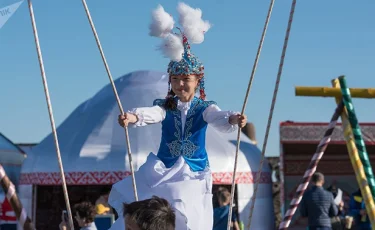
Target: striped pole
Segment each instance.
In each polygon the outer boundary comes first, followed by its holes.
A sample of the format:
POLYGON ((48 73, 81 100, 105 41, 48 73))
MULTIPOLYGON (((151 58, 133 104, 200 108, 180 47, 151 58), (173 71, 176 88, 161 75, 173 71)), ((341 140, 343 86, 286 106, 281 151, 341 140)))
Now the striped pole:
POLYGON ((355 142, 356 147, 358 150, 359 156, 363 165, 366 177, 373 197, 375 197, 375 180, 373 172, 368 156, 365 144, 362 135, 361 131, 356 115, 352 101, 351 96, 350 90, 347 86, 346 81, 344 76, 340 76, 339 79, 343 100, 343 101, 348 113, 348 118, 353 134, 355 142))
MULTIPOLYGON (((352 134, 352 130, 349 123, 347 110, 344 107, 341 117, 344 136, 349 155, 355 174, 361 193, 365 203, 365 207, 370 220, 372 226, 372 230, 375 230, 375 206, 371 191, 367 181, 363 166, 359 156, 358 151, 355 145, 354 139, 352 134)), ((336 88, 340 88, 339 80, 335 78, 332 82, 332 86, 336 88)), ((339 103, 341 101, 341 97, 336 97, 336 103, 339 103)))
POLYGON ((321 140, 317 147, 316 153, 314 154, 306 171, 296 192, 284 217, 279 227, 279 228, 284 230, 288 228, 300 202, 306 189, 307 189, 310 180, 312 176, 315 172, 318 164, 324 153, 328 145, 331 140, 331 136, 336 125, 338 119, 343 109, 343 104, 341 101, 338 105, 332 117, 324 136, 321 140))
POLYGON ((16 190, 14 185, 10 180, 6 174, 4 169, 0 163, 0 183, 6 195, 6 198, 9 202, 16 215, 16 216, 19 221, 20 226, 24 226, 23 227, 24 230, 35 230, 30 218, 27 215, 27 213, 23 207, 16 193, 16 190))

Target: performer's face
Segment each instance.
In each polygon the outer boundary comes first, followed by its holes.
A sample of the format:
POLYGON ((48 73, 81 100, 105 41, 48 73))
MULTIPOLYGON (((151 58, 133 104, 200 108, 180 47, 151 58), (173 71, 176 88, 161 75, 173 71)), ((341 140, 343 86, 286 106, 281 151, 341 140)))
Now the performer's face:
POLYGON ((140 229, 137 224, 133 221, 126 215, 125 218, 125 230, 140 230, 140 229))
POLYGON ((184 99, 188 98, 191 99, 195 94, 197 87, 198 89, 199 78, 195 75, 180 75, 178 76, 171 76, 171 86, 173 91, 180 99, 184 99))

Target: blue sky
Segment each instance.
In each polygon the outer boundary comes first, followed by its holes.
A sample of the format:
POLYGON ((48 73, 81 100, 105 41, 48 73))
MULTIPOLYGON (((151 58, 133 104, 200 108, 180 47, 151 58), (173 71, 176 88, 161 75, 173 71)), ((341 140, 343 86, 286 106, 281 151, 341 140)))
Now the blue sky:
MULTIPOLYGON (((330 98, 317 98, 295 97, 294 86, 330 86, 330 80, 343 74, 347 76, 347 82, 350 87, 375 87, 375 29, 375 1, 369 0, 356 1, 350 0, 300 0, 297 5, 269 139, 266 156, 279 155, 279 123, 286 120, 320 122, 328 122, 335 108, 334 100, 330 98)), ((81 1, 40 1, 34 0, 33 3, 56 122, 57 126, 82 102, 90 97, 108 83, 108 78, 82 5, 81 1)), ((235 1, 213 0, 208 1, 186 0, 186 4, 203 9, 203 17, 214 25, 207 33, 203 44, 192 46, 192 51, 204 62, 206 69, 206 87, 209 98, 217 101, 222 109, 241 110, 242 104, 269 4, 269 0, 241 0, 235 1)), ((38 142, 51 131, 27 4, 26 0, 0 30, 0 106, 1 110, 0 131, 14 142, 38 142)), ((159 3, 176 18, 176 6, 178 2, 173 0, 147 1, 87 1, 106 56, 114 78, 135 70, 145 69, 165 71, 168 61, 154 50, 160 40, 148 36, 148 25, 150 21, 150 13, 159 3)), ((255 123, 257 139, 262 144, 289 14, 291 0, 277 0, 275 5, 246 111, 249 120, 255 123)), ((355 99, 354 103, 359 121, 373 123, 375 115, 375 100, 355 99)), ((18 0, 0 0, 0 8, 18 2, 18 0)))

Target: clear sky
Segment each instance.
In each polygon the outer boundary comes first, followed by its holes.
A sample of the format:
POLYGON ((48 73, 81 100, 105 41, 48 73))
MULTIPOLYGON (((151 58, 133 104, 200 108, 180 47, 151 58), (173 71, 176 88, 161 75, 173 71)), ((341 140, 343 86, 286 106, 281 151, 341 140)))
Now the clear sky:
MULTIPOLYGON (((279 123, 286 120, 318 122, 328 122, 335 108, 335 104, 333 98, 317 98, 295 97, 294 86, 331 86, 330 80, 343 74, 347 76, 347 82, 350 87, 375 87, 375 0, 298 0, 297 5, 269 139, 266 156, 279 155, 279 123)), ((109 82, 81 1, 46 1, 34 0, 33 4, 57 126, 82 102, 92 96, 109 82)), ((214 25, 207 33, 203 44, 192 46, 192 51, 204 62, 206 69, 206 87, 209 98, 217 101, 222 109, 241 110, 242 104, 269 4, 269 0, 208 0, 204 1, 188 0, 184 3, 203 9, 203 17, 214 25)), ((51 132, 27 3, 25 0, 0 30, 0 131, 14 142, 38 142, 51 132)), ((177 19, 176 5, 178 1, 172 0, 148 1, 98 1, 88 0, 88 4, 114 79, 132 71, 143 69, 165 71, 168 63, 154 48, 161 40, 148 36, 148 25, 150 21, 150 13, 159 3, 177 19)), ((262 144, 268 116, 291 4, 292 0, 276 0, 265 42, 246 110, 249 120, 255 124, 257 139, 262 144)), ((363 99, 355 99, 354 103, 359 121, 374 122, 375 114, 375 100, 363 99)), ((17 0, 0 0, 0 9, 19 1, 17 0)))

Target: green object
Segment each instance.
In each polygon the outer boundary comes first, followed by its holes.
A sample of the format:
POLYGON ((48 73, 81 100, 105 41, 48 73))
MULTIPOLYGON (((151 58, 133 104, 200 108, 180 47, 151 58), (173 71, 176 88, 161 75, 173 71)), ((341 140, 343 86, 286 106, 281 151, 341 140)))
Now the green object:
POLYGON ((368 156, 364 140, 363 140, 361 131, 355 112, 351 97, 350 91, 346 83, 345 77, 341 76, 339 79, 343 100, 343 101, 348 113, 348 118, 353 134, 356 147, 358 151, 359 156, 363 166, 367 181, 371 191, 373 199, 375 196, 375 180, 373 172, 368 156))

